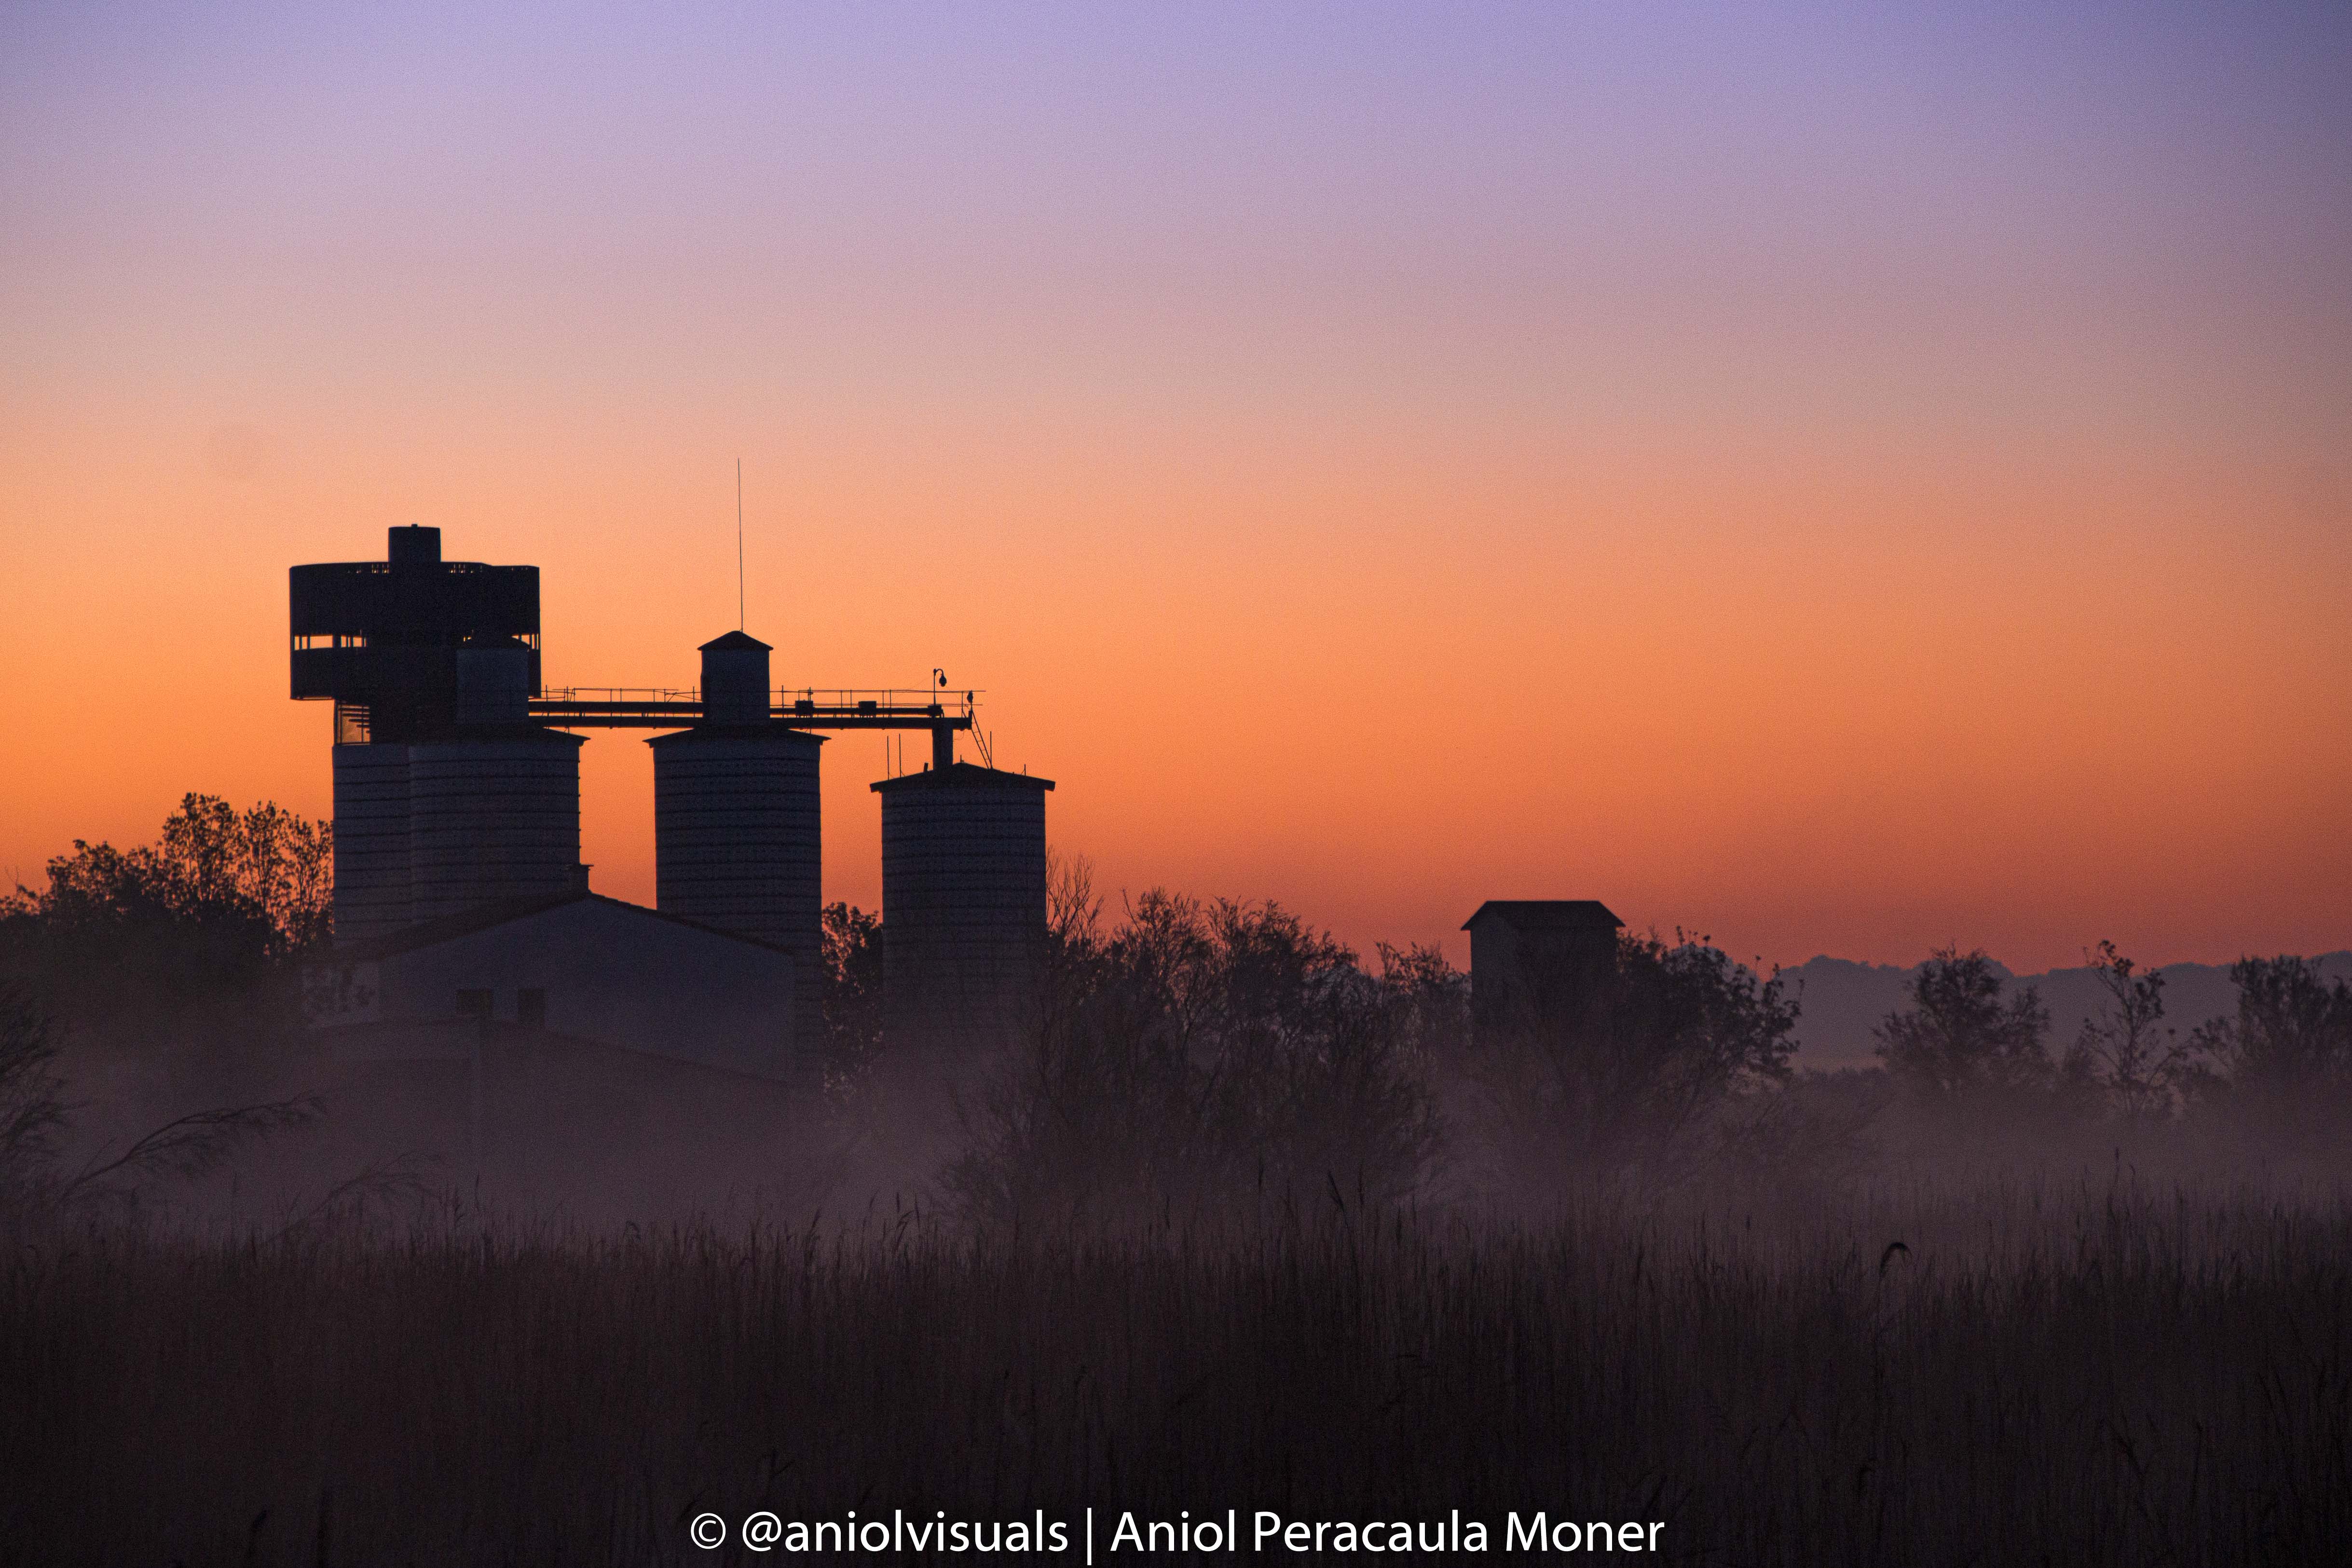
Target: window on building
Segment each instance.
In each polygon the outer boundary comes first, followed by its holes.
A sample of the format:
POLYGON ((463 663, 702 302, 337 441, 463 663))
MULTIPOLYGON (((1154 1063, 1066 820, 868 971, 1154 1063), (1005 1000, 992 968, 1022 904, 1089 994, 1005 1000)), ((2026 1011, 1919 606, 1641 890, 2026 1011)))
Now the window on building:
POLYGON ((459 988, 457 993, 457 1012, 459 1017, 491 1018, 494 1009, 494 990, 487 988, 459 988))
POLYGON ((544 1029, 546 1020, 547 991, 541 988, 525 988, 518 992, 517 1021, 525 1030, 539 1030, 544 1029))

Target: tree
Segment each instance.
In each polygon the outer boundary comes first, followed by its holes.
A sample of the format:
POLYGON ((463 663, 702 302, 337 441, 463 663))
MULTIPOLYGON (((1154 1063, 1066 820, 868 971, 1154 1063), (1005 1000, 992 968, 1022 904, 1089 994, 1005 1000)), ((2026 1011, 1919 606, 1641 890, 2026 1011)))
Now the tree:
POLYGON ((1393 1009, 1413 1049, 1432 1058, 1457 1053, 1469 1041, 1471 1030, 1469 976, 1454 968, 1440 948, 1417 944, 1403 952, 1381 942, 1375 946, 1381 965, 1379 979, 1388 1007, 1393 1009))
POLYGON ((842 902, 826 906, 822 913, 822 1008, 825 1034, 824 1074, 829 1091, 845 1094, 881 1048, 882 1037, 883 941, 879 918, 842 902))
POLYGON ((1768 977, 1733 960, 1703 935, 1692 937, 1678 929, 1671 945, 1655 934, 1620 936, 1612 966, 1574 998, 1538 1010, 1475 1065, 1487 1083, 1502 1148, 1516 1181, 1549 1185, 1565 1176, 1643 1172, 1660 1181, 1692 1170, 1704 1152, 1694 1144, 1717 1112, 1735 1098, 1789 1080, 1799 1007, 1776 970, 1768 977))
POLYGON ((2273 958, 2242 957, 2229 971, 2240 995, 2235 1019, 2219 1019, 2197 1031, 2196 1039, 2226 1071, 2231 1083, 2240 1089, 2294 1092, 2352 1081, 2352 987, 2341 980, 2328 987, 2315 961, 2284 955, 2273 958))
POLYGON ((1317 932, 1272 901, 1251 904, 1219 899, 1205 911, 1205 961, 1195 977, 1192 1059, 1209 1071, 1210 1103, 1220 1119, 1219 1143, 1235 1165, 1252 1154, 1264 1176, 1296 1188, 1334 1184, 1381 1200, 1403 1196, 1421 1181, 1437 1145, 1436 1113, 1415 1035, 1411 982, 1400 975, 1387 987, 1362 971, 1356 953, 1325 933, 1317 932))
POLYGON ((161 1040, 226 1043, 293 1028, 299 1003, 295 980, 300 957, 328 937, 331 921, 332 829, 268 802, 241 812, 216 798, 191 793, 164 822, 158 843, 128 851, 77 840, 72 853, 50 860, 45 888, 21 887, 0 900, 0 967, 34 988, 49 1015, 77 1032, 143 1047, 161 1040))
POLYGON ((1105 935, 1083 862, 1057 867, 1038 1019, 965 1124, 972 1145, 948 1172, 949 1186, 982 1217, 1082 1213, 1112 1218, 1232 1202, 1258 1190, 1347 1190, 1387 1199, 1412 1189, 1436 1149, 1436 1116, 1415 1034, 1423 992, 1445 986, 1423 966, 1417 979, 1391 964, 1379 979, 1364 973, 1354 952, 1273 903, 1202 902, 1154 889, 1135 899, 1119 927, 1105 935))
POLYGON ((1936 1098, 2048 1087, 2054 1074, 2045 1041, 2051 1018, 2033 986, 2025 987, 2005 1004, 2002 999, 2003 973, 1981 948, 1961 956, 1953 946, 1936 950, 1909 983, 1914 1007, 1889 1015, 1876 1029, 1876 1054, 1898 1080, 1936 1098))
POLYGON ((22 886, 0 902, 0 915, 35 918, 56 931, 94 934, 166 925, 220 933, 263 961, 297 957, 326 938, 331 924, 332 832, 330 823, 311 821, 268 801, 240 813, 222 799, 190 792, 164 823, 159 843, 125 852, 76 839, 72 854, 54 857, 47 866, 48 886, 37 893, 22 886))
POLYGON ((0 986, 0 1199, 20 1197, 37 1180, 54 1156, 56 1134, 65 1126, 65 1110, 49 1023, 22 990, 0 986))
POLYGON ((2067 1077, 2090 1082, 2128 1121, 2136 1122, 2170 1113, 2201 1050, 2195 1035, 2185 1040, 2164 1023, 2164 977, 2158 972, 2136 973, 2135 961, 2120 954, 2112 941, 2103 940, 2087 957, 2105 993, 2099 1011, 2086 1019, 2063 1066, 2067 1077))

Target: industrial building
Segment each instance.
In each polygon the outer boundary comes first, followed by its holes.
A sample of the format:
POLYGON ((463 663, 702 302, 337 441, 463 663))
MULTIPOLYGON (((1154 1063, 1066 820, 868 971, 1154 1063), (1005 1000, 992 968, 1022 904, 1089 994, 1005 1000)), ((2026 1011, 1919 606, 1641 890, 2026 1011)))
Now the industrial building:
POLYGON ((292 696, 334 704, 335 956, 311 977, 312 1018, 324 1028, 413 1036, 471 1016, 495 1017, 602 1045, 767 1077, 786 1075, 822 1049, 820 730, 928 730, 932 758, 922 772, 876 782, 883 809, 887 1037, 928 1045, 1000 1039, 1019 1012, 1045 927, 1045 779, 957 761, 955 734, 973 728, 974 692, 877 690, 773 687, 770 646, 739 629, 703 643, 698 687, 546 690, 542 681, 538 569, 443 560, 438 528, 393 528, 385 560, 295 566, 289 576, 292 696), (580 728, 655 728, 656 899, 652 910, 591 894, 580 856, 580 728))
POLYGON ((305 1005, 312 1022, 328 1027, 374 1026, 385 1039, 456 1019, 508 1024, 773 1080, 792 1077, 794 963, 787 949, 582 890, 544 898, 493 904, 342 946, 306 976, 305 1005))

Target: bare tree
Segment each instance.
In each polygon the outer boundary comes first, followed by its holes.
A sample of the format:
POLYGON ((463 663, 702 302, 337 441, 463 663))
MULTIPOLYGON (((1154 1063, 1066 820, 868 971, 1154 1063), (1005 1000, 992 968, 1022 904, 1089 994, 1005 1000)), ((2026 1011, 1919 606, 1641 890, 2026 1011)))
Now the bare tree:
POLYGON ((2063 1065, 2067 1077, 2091 1082, 2116 1109, 2133 1124, 2169 1115, 2201 1050, 2195 1035, 2184 1040, 2164 1024, 2163 976, 2156 971, 2137 973, 2133 959, 2120 954, 2112 941, 2104 940, 2086 956, 2105 993, 2099 1011, 2085 1019, 2063 1065))

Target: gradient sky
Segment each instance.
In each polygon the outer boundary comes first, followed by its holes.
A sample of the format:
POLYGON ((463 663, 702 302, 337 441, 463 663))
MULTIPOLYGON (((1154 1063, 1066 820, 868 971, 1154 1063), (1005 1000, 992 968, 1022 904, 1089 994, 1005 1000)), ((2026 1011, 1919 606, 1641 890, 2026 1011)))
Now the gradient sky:
MULTIPOLYGON (((2039 969, 2109 936, 2148 963, 2352 946, 2352 16, 2345 6, 1078 5, 6 6, 0 30, 0 875, 29 880, 74 837, 145 841, 184 789, 329 811, 328 710, 286 700, 286 567, 382 555, 387 524, 439 525, 451 558, 539 564, 551 683, 690 685, 697 643, 735 624, 733 463, 747 472, 749 618, 789 684, 979 685, 998 762, 1053 777, 1052 840, 1094 861, 1098 886, 1276 897, 1355 943, 1444 941, 1485 897, 1601 897, 1635 925, 1703 930, 1739 955, 1912 962, 1948 940, 2039 969)), ((599 891, 651 901, 651 764, 641 736, 603 731, 583 752, 584 852, 599 891)), ((826 747, 826 897, 877 904, 879 738, 847 735, 826 747)))

